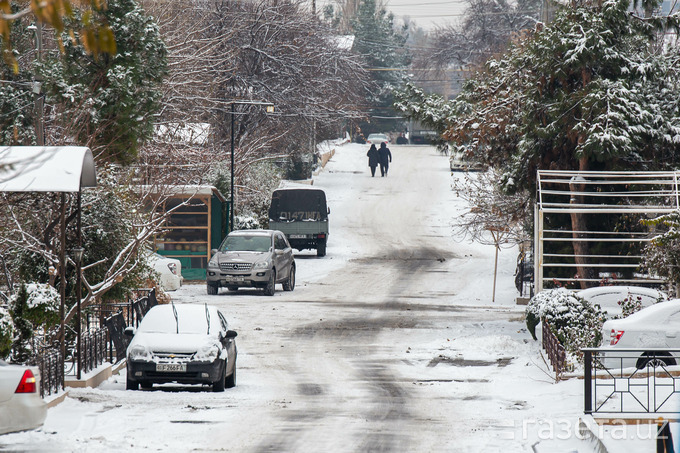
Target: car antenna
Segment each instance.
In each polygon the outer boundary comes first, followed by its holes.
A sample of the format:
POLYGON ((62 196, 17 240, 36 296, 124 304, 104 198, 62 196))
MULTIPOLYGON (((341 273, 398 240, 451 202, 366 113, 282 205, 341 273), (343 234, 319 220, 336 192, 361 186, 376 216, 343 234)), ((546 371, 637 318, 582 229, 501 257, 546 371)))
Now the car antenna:
POLYGON ((171 301, 172 308, 174 316, 176 320, 176 332, 178 335, 179 331, 178 316, 174 302, 175 301, 171 301))
POLYGON ((207 333, 209 336, 210 332, 210 315, 208 307, 206 302, 205 307, 207 323, 207 333))

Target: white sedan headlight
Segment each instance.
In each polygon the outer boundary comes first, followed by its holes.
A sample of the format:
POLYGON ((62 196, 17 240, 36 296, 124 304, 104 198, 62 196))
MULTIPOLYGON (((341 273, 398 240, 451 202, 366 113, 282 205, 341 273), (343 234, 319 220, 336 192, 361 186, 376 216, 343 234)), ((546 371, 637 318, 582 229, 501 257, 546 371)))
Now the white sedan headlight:
POLYGON ((138 344, 131 347, 128 352, 128 360, 147 360, 151 358, 149 352, 145 346, 138 344))
POLYGON ((208 268, 218 269, 219 267, 217 260, 218 259, 211 259, 208 264, 208 268))
POLYGON ((216 344, 211 344, 205 346, 197 351, 196 355, 194 356, 194 360, 201 361, 214 361, 219 357, 220 353, 220 349, 216 344))
POLYGON ((261 261, 254 264, 253 268, 256 269, 267 269, 271 267, 271 262, 268 260, 264 260, 266 261, 261 261))

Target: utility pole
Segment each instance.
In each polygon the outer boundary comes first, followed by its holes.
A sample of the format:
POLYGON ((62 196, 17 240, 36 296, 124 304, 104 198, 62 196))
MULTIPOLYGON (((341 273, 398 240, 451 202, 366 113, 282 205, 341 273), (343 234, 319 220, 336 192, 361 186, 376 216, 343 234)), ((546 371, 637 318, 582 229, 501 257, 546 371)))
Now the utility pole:
MULTIPOLYGON (((41 92, 42 84, 42 80, 36 69, 34 69, 34 77, 32 89, 34 97, 35 132, 37 145, 40 146, 45 146, 44 127, 44 97, 41 92)), ((28 29, 35 31, 36 49, 37 54, 36 59, 39 64, 42 60, 42 23, 38 20, 35 25, 28 26, 28 29)))

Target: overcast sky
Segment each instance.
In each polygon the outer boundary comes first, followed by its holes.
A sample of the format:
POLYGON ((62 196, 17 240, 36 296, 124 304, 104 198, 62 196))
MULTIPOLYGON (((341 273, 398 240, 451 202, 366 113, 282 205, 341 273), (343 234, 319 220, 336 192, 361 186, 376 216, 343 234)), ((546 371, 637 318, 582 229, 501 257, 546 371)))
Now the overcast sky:
MULTIPOLYGON (((436 26, 444 25, 455 22, 458 20, 468 3, 464 0, 383 0, 387 10, 393 13, 398 20, 407 15, 419 27, 427 31, 431 30, 436 26)), ((335 0, 317 0, 317 10, 322 12, 324 5, 330 3, 335 3, 335 0)))
POLYGON ((437 26, 455 22, 458 20, 467 4, 462 0, 385 0, 387 10, 391 12, 397 17, 409 16, 418 26, 428 31, 437 26))

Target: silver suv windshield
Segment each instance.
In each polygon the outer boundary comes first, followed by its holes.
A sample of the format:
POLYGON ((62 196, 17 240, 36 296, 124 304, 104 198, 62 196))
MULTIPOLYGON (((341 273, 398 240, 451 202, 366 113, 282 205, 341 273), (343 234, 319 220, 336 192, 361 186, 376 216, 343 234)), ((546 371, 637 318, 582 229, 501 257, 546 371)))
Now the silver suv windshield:
POLYGON ((265 252, 268 252, 271 246, 271 238, 268 236, 263 236, 259 235, 255 236, 237 235, 239 236, 228 236, 222 244, 220 250, 221 252, 236 251, 265 252))

